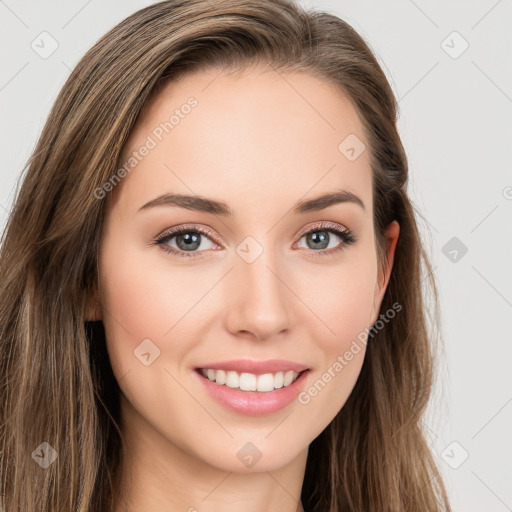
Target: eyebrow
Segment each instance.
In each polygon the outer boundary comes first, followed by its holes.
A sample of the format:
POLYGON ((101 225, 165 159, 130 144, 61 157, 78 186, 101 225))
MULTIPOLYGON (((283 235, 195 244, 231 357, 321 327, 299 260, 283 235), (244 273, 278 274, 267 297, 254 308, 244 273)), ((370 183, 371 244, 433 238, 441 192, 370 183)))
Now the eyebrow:
MULTIPOLYGON (((196 195, 172 194, 163 194, 148 202, 141 207, 138 211, 160 206, 175 206, 195 211, 208 213, 225 216, 232 216, 233 213, 229 205, 224 202, 196 195)), ((294 214, 303 214, 322 210, 334 205, 344 203, 351 203, 359 206, 365 211, 365 206, 362 200, 354 194, 345 190, 341 190, 330 193, 324 194, 308 200, 300 201, 294 206, 292 210, 294 214)))

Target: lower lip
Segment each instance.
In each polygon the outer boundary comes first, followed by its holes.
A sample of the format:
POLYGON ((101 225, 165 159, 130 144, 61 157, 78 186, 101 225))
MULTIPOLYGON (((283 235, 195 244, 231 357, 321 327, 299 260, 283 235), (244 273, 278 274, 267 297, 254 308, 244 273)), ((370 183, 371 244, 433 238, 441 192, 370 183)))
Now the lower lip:
POLYGON ((196 369, 195 373, 212 397, 229 409, 238 413, 254 416, 261 416, 273 413, 282 409, 291 403, 302 390, 305 380, 309 370, 303 371, 293 383, 286 387, 267 392, 249 391, 243 391, 237 388, 231 388, 225 385, 220 385, 203 376, 196 369))

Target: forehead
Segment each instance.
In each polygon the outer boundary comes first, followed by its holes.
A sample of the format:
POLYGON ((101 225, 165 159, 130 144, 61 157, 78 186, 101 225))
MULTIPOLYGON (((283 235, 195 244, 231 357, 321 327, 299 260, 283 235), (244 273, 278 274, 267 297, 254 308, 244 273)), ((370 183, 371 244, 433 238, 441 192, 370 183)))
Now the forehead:
POLYGON ((335 189, 346 189, 363 198, 365 204, 371 203, 371 172, 366 141, 361 121, 354 106, 345 94, 332 83, 303 72, 282 73, 270 68, 258 67, 228 74, 217 69, 186 74, 177 81, 168 83, 155 94, 144 108, 121 154, 119 166, 126 165, 132 158, 129 174, 114 191, 117 196, 124 188, 123 196, 126 208, 133 209, 135 202, 140 207, 142 197, 147 200, 164 192, 178 192, 218 198, 230 203, 234 212, 249 201, 281 204, 335 189), (140 151, 145 145, 151 150, 140 151), (132 161, 138 152, 137 162, 132 161))

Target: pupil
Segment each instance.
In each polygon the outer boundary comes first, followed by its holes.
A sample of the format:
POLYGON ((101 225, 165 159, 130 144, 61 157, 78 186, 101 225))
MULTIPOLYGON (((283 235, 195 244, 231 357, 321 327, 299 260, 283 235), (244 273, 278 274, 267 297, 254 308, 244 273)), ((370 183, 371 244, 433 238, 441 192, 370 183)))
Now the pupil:
POLYGON ((180 242, 184 242, 186 250, 197 249, 200 244, 200 235, 196 234, 184 233, 186 234, 181 234, 177 236, 177 244, 181 249, 180 242))
POLYGON ((313 241, 313 243, 317 245, 313 248, 318 248, 323 249, 327 247, 328 245, 328 233, 324 231, 319 231, 310 234, 307 236, 308 240, 309 241, 313 241))

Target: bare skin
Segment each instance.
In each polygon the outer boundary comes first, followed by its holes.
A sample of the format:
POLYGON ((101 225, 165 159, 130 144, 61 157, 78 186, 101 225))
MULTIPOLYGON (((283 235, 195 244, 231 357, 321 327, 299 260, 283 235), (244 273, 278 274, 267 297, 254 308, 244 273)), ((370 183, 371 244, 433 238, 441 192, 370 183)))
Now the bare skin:
POLYGON ((375 245, 372 200, 372 181, 368 147, 359 117, 348 99, 333 85, 304 73, 281 74, 265 68, 254 68, 233 75, 217 70, 186 75, 179 82, 169 84, 148 104, 124 148, 120 165, 144 145, 155 129, 193 96, 198 102, 111 192, 100 253, 100 287, 91 299, 90 316, 104 321, 111 364, 122 391, 121 402, 122 428, 128 451, 119 477, 123 499, 116 512, 170 511, 228 512, 303 511, 300 500, 309 444, 321 433, 347 401, 361 371, 365 345, 307 405, 296 400, 278 412, 257 417, 230 411, 206 393, 194 370, 202 363, 236 359, 286 359, 307 365, 310 370, 303 389, 308 390, 347 351, 357 336, 376 321, 392 267, 399 226, 395 221, 387 228, 388 262, 379 266, 375 245), (164 193, 197 195, 228 203, 231 217, 166 205, 138 209, 164 193), (344 201, 315 212, 293 213, 295 203, 340 190, 348 191, 363 202, 344 201), (173 227, 207 228, 190 252, 177 235, 158 246, 151 242, 173 227), (355 134, 368 148, 352 162, 337 147, 349 134, 355 134), (147 338, 161 353, 148 367, 134 356, 134 350, 147 338), (237 455, 250 441, 262 455, 253 467, 246 467, 237 455), (351 233, 355 240, 352 244, 321 224, 322 220, 351 233), (303 232, 310 231, 327 236, 324 249, 303 232), (260 256, 248 263, 240 247, 260 256), (164 251, 171 248, 183 255, 164 251))

